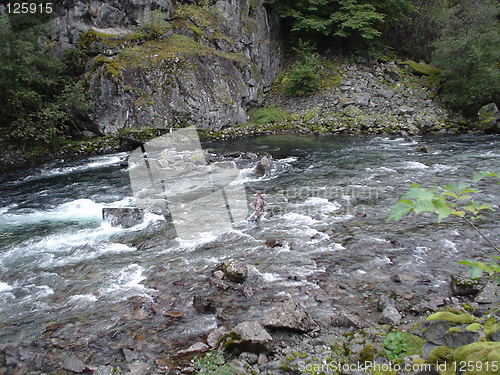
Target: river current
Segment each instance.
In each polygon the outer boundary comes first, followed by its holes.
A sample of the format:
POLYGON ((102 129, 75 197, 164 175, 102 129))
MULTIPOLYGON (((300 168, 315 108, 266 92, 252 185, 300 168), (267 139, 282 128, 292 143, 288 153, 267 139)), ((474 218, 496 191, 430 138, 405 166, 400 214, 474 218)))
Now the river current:
MULTIPOLYGON (((200 335, 217 326, 217 319, 240 321, 259 317, 279 299, 291 295, 314 307, 316 317, 346 307, 369 316, 374 310, 376 293, 395 291, 405 297, 423 299, 432 304, 447 295, 450 274, 464 269, 455 263, 462 259, 476 257, 487 259, 490 249, 480 236, 461 222, 451 218, 438 225, 434 217, 418 216, 396 223, 386 221, 389 208, 414 181, 428 187, 471 178, 475 171, 499 168, 500 138, 496 136, 442 136, 422 139, 434 150, 430 153, 416 153, 417 142, 400 138, 326 137, 281 135, 251 138, 223 143, 204 144, 205 148, 217 152, 248 152, 272 154, 276 165, 270 175, 258 177, 251 172, 257 161, 231 156, 241 169, 238 181, 244 183, 250 203, 256 190, 264 191, 268 213, 259 226, 238 223, 233 231, 217 235, 207 232, 188 242, 176 240, 161 224, 163 216, 147 214, 144 222, 129 229, 113 227, 102 221, 102 207, 134 207, 127 167, 127 152, 67 162, 59 161, 36 168, 2 175, 0 183, 0 342, 11 343, 29 340, 41 334, 49 324, 61 322, 91 336, 116 325, 120 319, 133 319, 130 302, 138 299, 183 312, 183 318, 163 324, 159 337, 172 338, 168 345, 175 347, 185 337, 200 335), (223 292, 208 281, 216 264, 225 259, 238 259, 249 267, 247 290, 223 292), (219 316, 197 314, 192 308, 193 295, 211 296, 219 310, 219 316), (279 240, 283 245, 272 248, 264 244, 269 239, 279 240), (401 280, 396 286, 390 277, 395 275, 401 280)), ((499 240, 499 214, 492 211, 476 222, 492 240, 499 240)), ((481 182, 481 200, 498 205, 499 186, 481 182)))

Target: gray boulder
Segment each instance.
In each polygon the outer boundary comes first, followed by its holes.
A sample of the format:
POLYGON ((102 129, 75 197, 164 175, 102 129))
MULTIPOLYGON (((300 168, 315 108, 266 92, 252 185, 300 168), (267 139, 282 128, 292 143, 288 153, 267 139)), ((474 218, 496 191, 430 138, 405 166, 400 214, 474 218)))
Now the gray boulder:
POLYGON ((477 302, 481 304, 499 303, 500 301, 500 289, 497 283, 495 282, 491 282, 491 280, 477 296, 475 300, 477 302))
POLYGON ((138 208, 103 208, 102 210, 103 220, 107 222, 114 227, 118 227, 129 228, 139 224, 144 220, 144 211, 138 208))
POLYGON ((272 160, 270 156, 267 155, 261 158, 261 159, 256 166, 254 172, 257 176, 264 176, 269 173, 272 168, 273 168, 273 164, 272 160))
POLYGON ((478 280, 467 278, 462 276, 458 276, 452 275, 451 278, 451 288, 453 296, 474 296, 478 294, 483 288, 483 284, 478 280))
POLYGON ((293 300, 288 300, 273 310, 262 319, 262 323, 266 328, 285 329, 301 332, 309 332, 317 329, 319 327, 316 323, 310 316, 305 307, 299 303, 293 300))
POLYGON ((236 350, 240 352, 247 352, 258 353, 267 350, 268 344, 273 340, 270 334, 256 321, 247 321, 239 324, 228 333, 222 342, 223 347, 230 350, 236 350))
POLYGON ((379 324, 383 324, 398 325, 401 321, 402 316, 401 315, 395 306, 391 304, 387 304, 384 308, 380 317, 378 321, 379 324))

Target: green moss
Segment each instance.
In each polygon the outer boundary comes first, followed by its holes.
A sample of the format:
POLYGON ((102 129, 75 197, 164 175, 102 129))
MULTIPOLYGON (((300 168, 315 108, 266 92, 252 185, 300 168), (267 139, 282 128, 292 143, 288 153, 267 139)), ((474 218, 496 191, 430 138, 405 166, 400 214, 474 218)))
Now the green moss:
POLYGON ((450 348, 446 346, 438 346, 429 353, 428 363, 442 363, 451 361, 453 358, 453 349, 450 348))
POLYGON ((109 47, 120 45, 123 41, 122 42, 122 37, 118 34, 108 34, 97 31, 91 28, 84 32, 80 37, 76 45, 80 49, 86 51, 90 50, 95 49, 96 43, 100 43, 109 47))
POLYGON ((463 313, 458 314, 447 311, 443 311, 441 312, 437 312, 427 317, 426 321, 439 320, 446 321, 455 324, 469 324, 474 323, 478 320, 475 317, 469 314, 463 313))
POLYGON ((375 346, 371 345, 365 345, 361 350, 359 354, 359 357, 360 363, 371 362, 373 362, 377 353, 377 349, 375 346))
POLYGON ((401 63, 401 64, 406 65, 411 69, 413 73, 420 75, 429 76, 437 75, 440 71, 439 69, 431 65, 420 63, 418 63, 412 60, 406 60, 401 63))
POLYGON ((482 329, 482 325, 478 323, 473 323, 469 325, 465 328, 465 330, 470 331, 480 331, 482 329))
POLYGON ((473 365, 469 368, 467 368, 466 375, 498 375, 498 367, 492 366, 500 364, 500 343, 496 342, 477 342, 457 348, 453 353, 453 358, 458 364, 465 363, 469 363, 473 365))
POLYGON ((489 317, 484 323, 484 331, 485 335, 489 338, 499 330, 500 330, 500 323, 493 317, 489 317))
POLYGON ((249 117, 249 124, 266 124, 279 123, 284 121, 290 117, 290 111, 282 109, 273 104, 272 104, 265 107, 252 109, 248 111, 249 117))

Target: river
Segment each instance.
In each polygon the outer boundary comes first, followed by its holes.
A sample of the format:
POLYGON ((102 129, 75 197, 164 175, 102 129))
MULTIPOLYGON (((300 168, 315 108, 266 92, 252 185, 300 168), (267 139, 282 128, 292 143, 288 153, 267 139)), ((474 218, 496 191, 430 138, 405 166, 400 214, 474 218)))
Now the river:
MULTIPOLYGON (((313 308, 318 320, 338 309, 349 308, 367 316, 375 312, 378 294, 395 292, 406 297, 433 303, 447 296, 450 274, 463 268, 455 263, 463 258, 484 257, 491 252, 484 240, 460 221, 451 218, 438 225, 433 217, 413 217, 398 223, 387 222, 388 209, 413 181, 430 187, 469 178, 478 170, 490 170, 499 166, 500 140, 497 136, 472 135, 429 137, 422 140, 435 151, 428 153, 416 153, 417 142, 401 138, 274 135, 204 145, 208 149, 219 152, 241 151, 272 154, 276 166, 269 176, 257 177, 252 173, 256 160, 236 159, 241 169, 238 180, 245 184, 250 202, 256 190, 265 192, 268 214, 257 227, 240 222, 233 231, 217 235, 202 233, 193 241, 178 241, 163 227, 161 215, 148 214, 143 223, 128 229, 114 228, 101 220, 102 207, 134 206, 127 168, 127 152, 67 162, 58 161, 35 168, 2 175, 0 182, 0 343, 28 342, 41 335, 49 324, 62 323, 61 341, 96 342, 104 335, 124 325, 129 331, 113 339, 124 341, 128 336, 149 335, 150 345, 162 345, 173 350, 191 338, 201 336, 224 320, 227 324, 260 317, 279 300, 291 294, 313 308), (244 287, 223 291, 210 282, 211 272, 220 260, 237 259, 248 265, 249 275, 244 287), (183 312, 180 319, 140 316, 135 306, 150 303, 164 310, 174 309, 183 312), (196 313, 191 306, 194 295, 212 296, 219 315, 196 313), (269 239, 278 239, 283 245, 271 248, 263 243, 269 239), (402 280, 397 285, 391 279, 395 274, 402 280)), ((490 212, 476 223, 494 240, 499 238, 499 213, 490 212)), ((481 200, 498 205, 498 186, 482 182, 481 200)))

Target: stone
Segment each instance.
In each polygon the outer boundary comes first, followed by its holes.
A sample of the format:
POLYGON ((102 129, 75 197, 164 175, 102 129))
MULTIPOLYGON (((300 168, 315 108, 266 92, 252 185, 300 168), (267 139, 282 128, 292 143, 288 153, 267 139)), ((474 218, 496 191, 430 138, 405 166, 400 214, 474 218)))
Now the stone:
POLYGON ((94 372, 93 375, 113 375, 118 374, 120 373, 114 370, 116 369, 112 366, 98 366, 94 372))
POLYGON ((401 321, 402 317, 398 310, 392 304, 388 304, 384 308, 378 321, 379 324, 383 324, 398 325, 401 321))
POLYGON ((227 330, 226 328, 221 326, 215 329, 207 335, 207 343, 212 349, 217 348, 222 337, 227 334, 227 330))
POLYGON ((478 113, 479 127, 483 130, 488 133, 500 133, 500 111, 495 103, 489 103, 482 107, 481 108, 478 113))
POLYGON ((500 293, 499 288, 497 283, 491 281, 487 283, 487 284, 484 288, 477 296, 475 299, 476 302, 482 304, 500 303, 500 293))
POLYGON ((331 317, 331 322, 333 326, 344 328, 350 328, 359 329, 365 326, 361 321, 360 318, 344 311, 341 312, 331 317))
POLYGON ((434 151, 431 146, 425 145, 418 145, 415 150, 416 152, 425 153, 430 153, 434 151))
POLYGON ((282 246, 282 242, 278 240, 272 239, 270 239, 265 241, 266 246, 273 248, 282 246))
POLYGON ((200 342, 197 342, 189 347, 189 348, 178 351, 175 356, 177 358, 189 356, 206 352, 210 350, 209 346, 204 343, 200 342))
POLYGON ((224 277, 224 272, 220 270, 218 270, 213 272, 213 276, 217 279, 222 280, 224 277))
POLYGON ((453 296, 475 296, 483 289, 483 285, 480 280, 471 279, 466 277, 451 275, 451 288, 453 296))
POLYGON ((462 346, 470 344, 479 340, 480 336, 480 332, 466 331, 449 331, 444 335, 443 339, 444 345, 449 347, 455 349, 462 346))
POLYGON ((259 353, 257 364, 259 365, 257 366, 262 366, 266 365, 269 361, 266 355, 262 353, 260 355, 259 353))
POLYGON ((239 324, 228 333, 222 342, 223 347, 231 350, 235 349, 235 350, 257 353, 267 350, 268 344, 272 342, 272 337, 257 321, 247 321, 239 324))
POLYGON ((76 373, 82 373, 85 368, 84 362, 74 355, 72 355, 64 359, 63 368, 66 370, 76 373))
POLYGON ((247 276, 247 267, 243 264, 239 262, 235 261, 225 261, 218 264, 215 271, 221 270, 224 274, 224 279, 237 283, 243 283, 247 276))
POLYGON ((257 363, 258 359, 258 355, 254 353, 247 352, 243 352, 239 355, 239 359, 251 365, 257 363))
POLYGON ((273 167, 273 163, 271 157, 272 156, 266 155, 261 158, 261 159, 257 164, 254 170, 254 173, 258 176, 264 176, 270 172, 273 167))
POLYGON ((102 214, 103 220, 109 223, 110 225, 115 227, 130 228, 143 222, 144 218, 144 211, 139 208, 106 208, 106 207, 102 209, 102 214))
POLYGON ((207 297, 197 295, 193 297, 193 306, 196 311, 203 314, 215 314, 217 309, 212 299, 207 297))
POLYGON ((268 313, 262 320, 262 324, 267 328, 284 329, 301 332, 309 332, 317 329, 318 327, 317 323, 311 318, 305 307, 301 304, 293 300, 288 300, 268 313))

